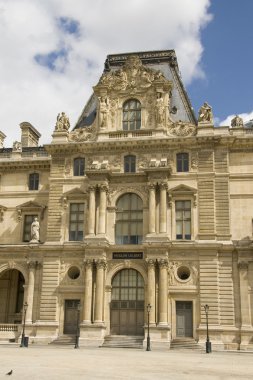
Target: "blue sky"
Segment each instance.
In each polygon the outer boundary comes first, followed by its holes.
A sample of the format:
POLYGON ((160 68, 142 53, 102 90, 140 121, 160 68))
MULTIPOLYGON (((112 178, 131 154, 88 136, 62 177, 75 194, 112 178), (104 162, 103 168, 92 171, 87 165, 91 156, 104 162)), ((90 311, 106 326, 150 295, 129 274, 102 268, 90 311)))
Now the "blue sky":
POLYGON ((253 0, 212 0, 209 10, 213 16, 212 20, 201 33, 201 39, 204 49, 201 61, 201 65, 206 75, 206 79, 194 80, 187 88, 194 109, 197 110, 202 100, 207 100, 212 105, 215 116, 221 121, 227 118, 228 115, 240 113, 248 113, 253 111, 253 98, 252 94, 253 84, 253 26, 252 22, 253 18, 253 0))
POLYGON ((102 72, 105 59, 107 54, 150 50, 175 49, 183 81, 197 115, 199 107, 206 101, 212 106, 216 124, 229 125, 231 118, 238 113, 246 121, 253 119, 253 104, 252 91, 253 85, 252 64, 253 58, 252 39, 253 29, 252 24, 253 0, 127 0, 17 0, 0 0, 0 47, 1 51, 0 66, 0 129, 6 136, 4 146, 11 146, 15 140, 20 141, 20 131, 19 124, 24 121, 30 122, 42 135, 40 144, 50 143, 58 112, 64 111, 69 116, 72 128, 76 122, 102 72))

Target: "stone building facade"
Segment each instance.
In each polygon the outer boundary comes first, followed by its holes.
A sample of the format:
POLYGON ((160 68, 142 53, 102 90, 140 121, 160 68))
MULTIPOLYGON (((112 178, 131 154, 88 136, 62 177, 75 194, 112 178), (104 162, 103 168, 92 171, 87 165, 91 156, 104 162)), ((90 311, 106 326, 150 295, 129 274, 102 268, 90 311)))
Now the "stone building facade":
POLYGON ((236 115, 230 126, 214 128, 212 108, 204 102, 196 119, 180 77, 175 51, 170 50, 113 55, 107 57, 104 71, 73 130, 65 113, 58 114, 50 145, 39 146, 40 133, 28 122, 21 123, 21 141, 15 141, 12 148, 3 148, 5 135, 0 131, 0 340, 20 340, 24 317, 26 332, 32 343, 48 343, 80 331, 80 345, 102 345, 107 337, 118 336, 123 340, 130 336, 141 337, 145 345, 147 334, 147 305, 152 306, 149 314, 151 345, 168 348, 176 340, 192 340, 204 345, 206 338, 206 317, 204 305, 209 304, 209 334, 214 348, 248 350, 253 347, 253 271, 252 238, 253 174, 253 130, 243 125, 243 121, 236 115), (25 316, 23 312, 24 302, 28 304, 25 316))

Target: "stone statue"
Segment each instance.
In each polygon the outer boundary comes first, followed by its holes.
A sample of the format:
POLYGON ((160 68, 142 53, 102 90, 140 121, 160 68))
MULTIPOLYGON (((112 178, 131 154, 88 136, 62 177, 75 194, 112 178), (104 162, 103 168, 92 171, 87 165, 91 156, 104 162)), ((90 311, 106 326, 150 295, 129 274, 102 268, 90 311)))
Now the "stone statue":
POLYGON ((37 217, 35 217, 31 225, 31 241, 38 242, 39 242, 39 233, 40 227, 39 222, 37 217))
POLYGON ((15 141, 13 144, 13 151, 20 152, 21 152, 22 148, 21 142, 15 141))
POLYGON ((64 112, 60 113, 59 113, 57 117, 57 120, 55 128, 56 131, 68 131, 69 127, 70 129, 70 124, 69 119, 64 112))
POLYGON ((165 113, 164 101, 163 97, 161 93, 159 93, 157 94, 156 105, 156 119, 158 124, 162 124, 164 121, 164 111, 165 113))
POLYGON ((100 126, 101 128, 105 128, 107 125, 107 121, 109 105, 109 101, 107 97, 103 96, 101 97, 99 97, 100 106, 99 104, 100 112, 100 126))
POLYGON ((243 127, 244 123, 243 125, 243 119, 237 115, 231 120, 231 127, 243 127))
POLYGON ((199 115, 198 122, 207 122, 211 123, 213 122, 213 118, 212 109, 210 105, 209 106, 207 102, 205 102, 202 107, 201 107, 199 111, 199 115))

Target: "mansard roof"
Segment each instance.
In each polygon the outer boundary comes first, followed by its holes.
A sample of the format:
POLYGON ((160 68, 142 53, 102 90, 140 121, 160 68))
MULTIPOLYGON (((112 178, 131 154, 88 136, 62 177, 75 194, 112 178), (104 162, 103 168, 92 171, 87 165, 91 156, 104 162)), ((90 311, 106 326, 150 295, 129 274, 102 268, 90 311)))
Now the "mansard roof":
MULTIPOLYGON (((161 72, 166 79, 172 83, 172 87, 170 95, 170 108, 173 119, 174 122, 181 121, 196 124, 196 119, 189 99, 181 79, 176 55, 174 50, 165 50, 161 51, 155 51, 115 54, 108 55, 105 62, 103 75, 115 72, 123 67, 130 56, 138 56, 142 64, 147 70, 151 69, 157 72, 161 72)), ((98 103, 98 97, 93 93, 84 108, 74 128, 74 129, 81 128, 85 128, 92 125, 97 115, 98 103)))

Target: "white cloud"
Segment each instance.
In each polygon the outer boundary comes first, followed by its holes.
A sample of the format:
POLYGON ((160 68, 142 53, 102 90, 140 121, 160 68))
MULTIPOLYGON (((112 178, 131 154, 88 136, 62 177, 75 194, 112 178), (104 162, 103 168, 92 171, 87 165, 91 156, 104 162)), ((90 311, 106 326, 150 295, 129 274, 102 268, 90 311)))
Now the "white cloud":
MULTIPOLYGON (((252 111, 248 113, 242 113, 237 115, 239 116, 243 119, 244 124, 251 120, 253 120, 253 111, 252 111)), ((226 119, 225 119, 218 124, 221 126, 229 126, 231 125, 231 121, 236 115, 234 114, 226 117, 226 119)))
POLYGON ((0 72, 0 98, 1 104, 0 109, 1 131, 7 135, 5 146, 12 146, 13 140, 20 140, 19 122, 28 121, 42 134, 41 143, 50 143, 57 114, 64 110, 69 116, 73 127, 103 69, 103 65, 107 54, 135 51, 167 49, 176 49, 180 68, 185 84, 189 84, 195 77, 203 77, 200 62, 203 49, 200 38, 201 30, 211 19, 208 9, 210 0, 130 0, 126 1, 118 0, 0 0, 0 47, 1 51, 0 72), (51 53, 55 54, 63 49, 66 55, 55 56, 54 71, 40 65, 34 57, 39 56, 45 58, 51 53), (78 22, 78 33, 68 33, 58 24, 61 17, 78 22))

